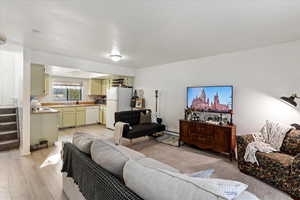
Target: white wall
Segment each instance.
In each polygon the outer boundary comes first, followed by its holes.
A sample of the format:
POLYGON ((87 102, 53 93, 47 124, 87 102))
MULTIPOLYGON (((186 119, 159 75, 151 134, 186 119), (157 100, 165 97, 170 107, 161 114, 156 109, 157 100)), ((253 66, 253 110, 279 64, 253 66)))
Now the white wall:
POLYGON ((160 113, 168 129, 174 131, 178 131, 179 122, 178 120, 184 117, 184 109, 186 106, 186 86, 209 85, 234 85, 234 123, 237 124, 238 134, 245 134, 250 132, 259 130, 266 119, 279 121, 285 123, 300 123, 300 116, 299 111, 280 101, 278 97, 287 96, 296 91, 300 96, 300 41, 257 49, 238 52, 174 63, 148 68, 137 70, 135 84, 136 88, 145 90, 146 106, 154 110, 154 89, 160 89, 160 113))
POLYGON ((19 60, 20 62, 20 56, 22 55, 19 55, 18 51, 12 50, 10 49, 8 50, 4 48, 0 50, 0 101, 0 105, 8 106, 14 106, 18 97, 18 80, 19 76, 17 76, 18 68, 20 65, 19 60))
POLYGON ((21 90, 21 101, 19 107, 20 111, 19 112, 19 116, 21 120, 20 126, 21 130, 20 139, 20 151, 21 155, 29 155, 30 153, 30 116, 31 112, 30 101, 30 97, 31 87, 30 89, 31 81, 31 50, 26 48, 23 51, 23 63, 21 71, 22 71, 21 90))

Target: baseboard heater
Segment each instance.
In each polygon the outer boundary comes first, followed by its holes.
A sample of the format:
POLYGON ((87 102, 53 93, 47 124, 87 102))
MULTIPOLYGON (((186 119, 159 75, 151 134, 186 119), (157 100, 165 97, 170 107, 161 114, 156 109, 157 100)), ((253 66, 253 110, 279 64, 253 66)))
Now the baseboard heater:
POLYGON ((179 136, 179 133, 174 131, 167 130, 163 132, 165 132, 165 133, 170 135, 179 136))

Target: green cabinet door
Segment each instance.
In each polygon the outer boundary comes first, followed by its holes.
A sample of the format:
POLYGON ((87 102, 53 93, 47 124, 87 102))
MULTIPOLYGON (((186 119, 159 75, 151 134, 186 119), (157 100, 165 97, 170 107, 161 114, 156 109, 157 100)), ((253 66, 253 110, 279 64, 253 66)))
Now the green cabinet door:
POLYGON ((44 96, 45 96, 49 95, 50 85, 50 81, 49 74, 45 74, 45 80, 44 78, 45 82, 45 86, 44 84, 45 87, 44 92, 44 96))
POLYGON ((134 78, 132 77, 127 77, 126 83, 128 87, 133 87, 134 85, 134 78))
POLYGON ((90 79, 89 82, 89 95, 101 95, 102 92, 101 79, 90 79))
POLYGON ((86 121, 86 111, 84 110, 79 110, 81 111, 76 111, 76 126, 80 126, 85 125, 86 121))
POLYGON ((45 96, 45 66, 43 65, 35 64, 31 64, 31 96, 45 96))
POLYGON ((103 79, 101 83, 101 89, 102 87, 101 91, 101 95, 102 95, 106 96, 107 94, 108 84, 109 86, 108 80, 104 79, 103 79))
POLYGON ((63 108, 55 108, 55 110, 59 111, 58 116, 58 123, 57 127, 59 128, 63 128, 63 108))
POLYGON ((30 127, 30 145, 32 145, 39 144, 41 140, 47 140, 49 145, 51 146, 55 143, 54 142, 58 140, 58 126, 57 128, 58 113, 45 113, 41 114, 31 114, 30 127))
POLYGON ((106 106, 102 106, 102 112, 101 110, 102 119, 101 117, 102 121, 102 124, 106 124, 106 106))
POLYGON ((74 127, 76 124, 76 112, 74 111, 63 111, 63 127, 74 127))

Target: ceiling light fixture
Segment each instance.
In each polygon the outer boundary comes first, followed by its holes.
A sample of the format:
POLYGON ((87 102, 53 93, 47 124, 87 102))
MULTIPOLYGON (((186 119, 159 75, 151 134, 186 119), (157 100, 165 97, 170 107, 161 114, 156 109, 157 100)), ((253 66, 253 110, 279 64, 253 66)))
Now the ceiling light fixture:
POLYGON ((112 61, 117 62, 121 60, 122 58, 122 56, 118 54, 111 54, 110 57, 112 61))

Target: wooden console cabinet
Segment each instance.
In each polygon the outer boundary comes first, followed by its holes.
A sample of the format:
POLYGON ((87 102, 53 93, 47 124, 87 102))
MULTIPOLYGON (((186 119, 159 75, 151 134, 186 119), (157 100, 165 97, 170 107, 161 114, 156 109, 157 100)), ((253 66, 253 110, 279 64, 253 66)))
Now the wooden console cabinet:
POLYGON ((179 147, 182 142, 196 146, 201 149, 210 150, 221 153, 227 153, 231 161, 234 155, 236 144, 236 125, 217 125, 196 121, 180 120, 180 130, 179 147))

